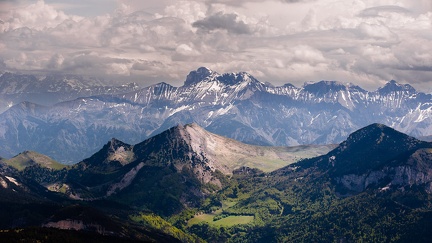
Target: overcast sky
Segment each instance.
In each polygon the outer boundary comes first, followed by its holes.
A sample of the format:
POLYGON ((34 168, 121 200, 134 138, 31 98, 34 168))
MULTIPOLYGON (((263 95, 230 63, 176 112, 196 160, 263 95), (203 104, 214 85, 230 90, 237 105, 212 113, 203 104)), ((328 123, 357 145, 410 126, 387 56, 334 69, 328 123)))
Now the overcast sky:
POLYGON ((432 1, 428 0, 207 0, 122 0, 67 0, 23 1, 0 0, 0 71, 41 72, 53 71, 74 74, 98 76, 123 82, 136 81, 143 86, 163 81, 180 86, 189 72, 205 65, 218 73, 247 71, 261 81, 280 85, 290 82, 300 87, 305 81, 335 80, 357 84, 372 91, 392 79, 402 83, 410 83, 418 90, 432 92, 432 1))

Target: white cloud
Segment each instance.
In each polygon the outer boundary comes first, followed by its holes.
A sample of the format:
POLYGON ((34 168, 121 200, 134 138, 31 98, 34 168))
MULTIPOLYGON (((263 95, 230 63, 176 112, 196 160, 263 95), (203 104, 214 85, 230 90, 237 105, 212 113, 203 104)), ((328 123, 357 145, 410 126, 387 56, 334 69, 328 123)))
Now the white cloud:
POLYGON ((61 54, 56 54, 54 55, 53 55, 46 65, 48 69, 58 70, 63 64, 63 63, 65 59, 61 54))
MULTIPOLYGON (((254 0, 224 1, 190 0, 186 1, 160 0, 139 1, 135 0, 119 0, 117 6, 102 6, 103 9, 118 9, 113 11, 102 13, 100 9, 93 15, 87 12, 81 16, 77 10, 84 6, 101 6, 100 1, 78 1, 74 3, 57 0, 50 0, 50 4, 43 1, 1 3, 0 18, 0 67, 7 70, 40 71, 60 71, 88 75, 101 75, 154 82, 167 80, 179 85, 189 71, 203 65, 214 69, 219 72, 238 71, 247 71, 264 81, 269 81, 277 85, 291 81, 300 86, 305 80, 342 79, 374 88, 388 79, 414 83, 420 87, 426 87, 431 82, 432 62, 432 15, 431 2, 427 0, 412 1, 406 0, 316 0, 312 1, 254 0)), ((113 4, 115 1, 106 1, 106 5, 113 4)))
POLYGON ((162 16, 167 17, 175 17, 183 19, 186 23, 191 24, 197 21, 206 17, 207 8, 201 3, 192 1, 177 1, 172 5, 170 5, 165 8, 162 14, 162 16))
POLYGON ((368 61, 372 62, 372 64, 381 66, 396 66, 399 62, 399 61, 395 56, 392 49, 368 44, 360 49, 362 49, 362 56, 366 58, 368 61))
POLYGON ((42 30, 47 28, 51 28, 56 26, 62 22, 68 19, 79 20, 83 18, 76 16, 68 16, 62 11, 57 10, 52 6, 47 4, 42 0, 38 0, 36 3, 25 6, 22 8, 18 8, 6 13, 2 18, 5 23, 2 26, 1 30, 2 32, 11 30, 23 27, 25 27, 37 30, 42 30))
POLYGON ((216 14, 208 16, 205 18, 197 21, 192 24, 192 26, 197 28, 202 31, 225 30, 230 33, 239 34, 250 34, 251 30, 249 26, 243 21, 239 19, 237 14, 233 13, 228 13, 228 14, 221 12, 216 13, 216 14))
POLYGON ((398 36, 394 33, 387 27, 383 25, 371 24, 362 23, 358 26, 359 32, 364 38, 369 38, 381 40, 388 40, 393 41, 397 40, 398 36))
POLYGON ((200 53, 190 46, 186 44, 180 44, 178 47, 177 45, 176 52, 179 54, 183 56, 199 56, 200 54, 200 53))
POLYGON ((300 45, 291 49, 292 54, 293 52, 294 61, 306 63, 308 63, 312 65, 320 63, 324 63, 326 61, 322 53, 318 50, 309 46, 305 45, 300 45))

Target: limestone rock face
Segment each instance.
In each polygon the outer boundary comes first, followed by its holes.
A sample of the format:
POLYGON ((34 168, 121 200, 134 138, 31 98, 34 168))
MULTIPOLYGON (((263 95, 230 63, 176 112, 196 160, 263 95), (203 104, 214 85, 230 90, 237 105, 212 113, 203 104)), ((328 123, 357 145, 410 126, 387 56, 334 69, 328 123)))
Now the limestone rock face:
POLYGON ((432 181, 432 143, 424 142, 402 134, 382 125, 376 124, 360 130, 353 134, 335 150, 335 154, 330 157, 332 169, 331 170, 335 175, 335 181, 351 191, 360 192, 371 186, 383 186, 383 182, 386 187, 403 187, 420 186, 429 192, 432 181), (347 162, 347 160, 351 155, 351 159, 347 162))

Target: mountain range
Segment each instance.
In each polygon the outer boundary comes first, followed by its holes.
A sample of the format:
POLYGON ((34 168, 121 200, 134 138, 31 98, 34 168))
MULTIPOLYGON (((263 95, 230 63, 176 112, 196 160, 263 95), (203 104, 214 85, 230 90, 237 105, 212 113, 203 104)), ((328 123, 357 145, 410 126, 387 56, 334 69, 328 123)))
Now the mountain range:
MULTIPOLYGON (((178 240, 191 242, 194 238, 180 231, 158 216, 147 215, 151 212, 165 217, 174 215, 189 208, 198 207, 206 197, 222 189, 236 170, 252 167, 269 172, 302 159, 324 154, 333 149, 335 145, 319 145, 288 147, 266 147, 249 145, 208 132, 196 124, 175 126, 136 145, 130 145, 113 138, 96 153, 88 158, 72 166, 61 165, 44 155, 31 151, 25 151, 10 159, 0 159, 0 204, 6 211, 0 210, 3 215, 0 225, 4 228, 35 226, 49 228, 55 228, 50 230, 41 228, 31 235, 48 234, 63 236, 69 232, 57 231, 51 232, 55 229, 70 229, 101 234, 97 237, 107 236, 127 238, 119 240, 137 240, 165 242, 174 242, 178 240), (138 226, 127 218, 140 214, 144 208, 149 221, 144 221, 146 227, 138 226), (148 224, 165 224, 162 230, 148 224), (30 211, 34 216, 20 213, 21 210, 30 211), (166 233, 171 227, 174 232, 166 233), (80 205, 76 202, 87 202, 80 205), (131 228, 125 231, 124 227, 131 228)), ((78 234, 67 237, 86 237, 78 234)))
MULTIPOLYGON (((152 188, 154 182, 161 183, 171 190, 179 185, 184 184, 178 191, 177 200, 183 198, 187 205, 199 202, 200 198, 212 191, 222 188, 223 184, 222 176, 232 175, 233 171, 245 167, 257 168, 262 171, 269 172, 306 158, 310 158, 327 153, 336 146, 332 145, 317 145, 286 147, 255 146, 246 144, 208 132, 194 123, 183 126, 179 125, 135 145, 130 145, 113 138, 95 154, 71 167, 62 166, 43 155, 33 152, 24 152, 10 159, 5 159, 4 163, 13 167, 24 174, 39 182, 50 190, 67 194, 70 198, 84 200, 91 200, 113 196, 119 192, 129 187, 148 188, 149 191, 139 192, 149 197, 148 193, 155 194, 152 188), (40 171, 57 171, 53 177, 40 176, 40 171), (184 183, 187 178, 192 179, 191 183, 184 183), (66 173, 61 169, 68 169, 66 173), (202 185, 209 187, 203 189, 202 185), (36 172, 33 167, 37 167, 36 172), (191 199, 191 195, 196 197, 191 199)), ((162 198, 168 194, 173 195, 174 191, 169 193, 159 188, 158 193, 162 198)), ((134 190, 130 200, 142 200, 134 190)), ((168 211, 160 201, 156 206, 168 211)))
POLYGON ((387 190, 391 187, 399 188, 402 187, 411 187, 414 185, 422 185, 427 193, 432 193, 432 151, 430 142, 421 141, 381 124, 372 124, 351 134, 349 137, 336 148, 327 154, 299 162, 295 166, 306 167, 316 166, 321 170, 326 171, 343 192, 348 193, 356 193, 361 192, 368 188, 373 187, 381 186, 381 190, 387 190))
POLYGON ((24 152, 11 159, 1 159, 0 164, 0 224, 3 229, 19 227, 20 231, 1 230, 0 238, 16 237, 33 239, 42 235, 77 238, 86 237, 80 234, 89 234, 93 237, 110 237, 114 240, 134 241, 138 240, 164 242, 199 242, 203 240, 210 242, 284 242, 296 240, 305 241, 408 241, 414 239, 420 243, 430 240, 432 186, 432 144, 414 138, 381 124, 371 124, 352 133, 343 142, 336 146, 261 147, 249 145, 208 132, 196 124, 174 126, 133 146, 112 138, 95 154, 72 166, 60 167, 47 157, 30 151, 24 152), (61 231, 65 229, 74 229, 79 231, 61 231))
POLYGON ((306 83, 299 88, 289 84, 277 87, 259 81, 246 72, 220 74, 203 67, 189 73, 182 87, 175 87, 165 83, 160 83, 141 89, 119 94, 109 94, 78 98, 48 106, 39 105, 31 102, 25 102, 15 105, 0 115, 0 154, 9 158, 22 151, 31 150, 45 154, 62 163, 71 164, 78 162, 96 152, 100 146, 113 137, 130 144, 135 144, 178 124, 195 123, 211 132, 249 144, 269 146, 288 146, 304 144, 330 144, 339 143, 351 133, 360 128, 373 123, 381 123, 416 137, 429 137, 432 130, 432 95, 418 92, 409 84, 399 84, 393 80, 375 91, 367 91, 353 84, 334 81, 322 81, 314 83, 306 83))
POLYGON ((75 99, 79 97, 86 97, 96 95, 109 94, 113 94, 131 92, 139 89, 138 85, 134 83, 119 86, 107 85, 103 81, 93 78, 85 78, 81 76, 71 75, 52 74, 43 76, 38 76, 26 74, 18 74, 7 72, 0 74, 0 113, 15 105, 25 101, 48 106, 61 102, 75 99))

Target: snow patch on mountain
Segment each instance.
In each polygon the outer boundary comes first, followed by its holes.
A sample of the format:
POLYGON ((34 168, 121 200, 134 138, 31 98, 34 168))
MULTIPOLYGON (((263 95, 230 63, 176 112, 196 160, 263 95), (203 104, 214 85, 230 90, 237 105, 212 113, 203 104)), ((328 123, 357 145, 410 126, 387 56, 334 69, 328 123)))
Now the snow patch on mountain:
POLYGON ((183 86, 174 87, 165 83, 156 84, 142 89, 122 94, 93 96, 60 103, 50 107, 43 107, 28 103, 17 105, 0 115, 0 153, 4 156, 12 156, 24 150, 34 150, 66 163, 75 163, 92 154, 106 141, 114 137, 133 145, 178 124, 196 123, 211 132, 255 145, 267 145, 286 146, 302 144, 323 144, 338 143, 344 140, 347 135, 359 128, 375 122, 383 123, 410 135, 419 137, 432 135, 432 95, 418 92, 410 86, 391 81, 382 88, 375 91, 367 91, 353 84, 334 81, 309 82, 300 87, 289 84, 278 87, 263 83, 245 72, 220 74, 207 68, 201 68, 189 74, 183 86), (74 151, 81 151, 79 156, 74 151))

